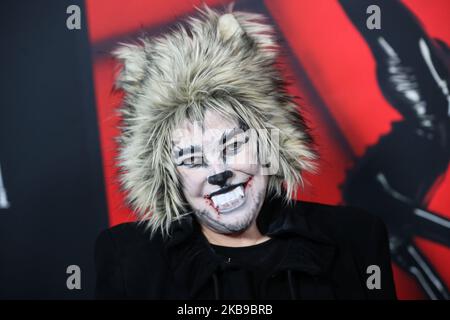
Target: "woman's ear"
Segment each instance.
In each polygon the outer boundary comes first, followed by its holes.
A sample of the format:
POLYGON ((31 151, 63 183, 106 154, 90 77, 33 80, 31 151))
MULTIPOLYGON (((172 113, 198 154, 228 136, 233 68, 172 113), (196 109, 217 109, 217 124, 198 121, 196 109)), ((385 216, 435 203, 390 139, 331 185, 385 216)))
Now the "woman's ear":
POLYGON ((145 74, 145 68, 147 63, 147 55, 144 45, 126 44, 121 44, 121 46, 114 50, 111 54, 123 65, 116 79, 116 88, 123 89, 127 93, 135 93, 141 87, 145 74))

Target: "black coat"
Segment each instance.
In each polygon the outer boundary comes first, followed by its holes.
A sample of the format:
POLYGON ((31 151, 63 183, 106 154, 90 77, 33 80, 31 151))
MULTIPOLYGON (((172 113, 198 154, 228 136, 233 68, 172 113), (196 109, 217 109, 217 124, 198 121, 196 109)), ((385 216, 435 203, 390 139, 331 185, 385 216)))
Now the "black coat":
MULTIPOLYGON (((265 202, 258 219, 259 228, 264 234, 281 239, 287 244, 286 254, 275 271, 264 284, 263 299, 396 299, 391 267, 387 233, 383 222, 377 217, 357 208, 344 206, 333 206, 310 202, 298 201, 288 207, 278 199, 265 202), (381 273, 381 289, 368 289, 366 282, 372 273, 366 273, 369 265, 379 266, 381 273)), ((216 255, 200 230, 195 218, 189 217, 173 225, 171 238, 165 239, 158 233, 151 238, 144 224, 132 223, 125 223, 103 231, 97 239, 95 257, 97 277, 96 286, 96 299, 176 299, 221 298, 220 283, 217 279, 217 272, 226 269, 226 263, 216 255)))

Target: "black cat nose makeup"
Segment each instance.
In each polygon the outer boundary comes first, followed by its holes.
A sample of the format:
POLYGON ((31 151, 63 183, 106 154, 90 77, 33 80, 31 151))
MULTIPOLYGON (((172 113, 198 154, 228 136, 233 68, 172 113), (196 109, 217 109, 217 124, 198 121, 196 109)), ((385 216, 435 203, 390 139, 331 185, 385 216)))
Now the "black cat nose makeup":
POLYGON ((208 183, 222 187, 225 185, 227 180, 233 176, 233 175, 232 171, 228 170, 222 172, 208 177, 207 179, 208 183))

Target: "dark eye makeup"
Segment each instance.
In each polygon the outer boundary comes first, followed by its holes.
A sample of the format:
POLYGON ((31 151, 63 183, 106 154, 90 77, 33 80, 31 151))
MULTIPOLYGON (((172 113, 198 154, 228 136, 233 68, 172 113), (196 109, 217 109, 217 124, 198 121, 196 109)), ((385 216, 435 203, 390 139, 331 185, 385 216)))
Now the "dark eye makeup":
MULTIPOLYGON (((236 135, 233 140, 228 143, 225 143, 228 141, 224 140, 222 142, 223 147, 222 154, 222 158, 225 163, 227 158, 228 157, 236 156, 235 155, 240 152, 241 147, 249 141, 249 137, 247 134, 243 137, 239 137, 239 135, 236 135)), ((183 166, 189 168, 196 168, 206 166, 206 163, 203 156, 197 155, 199 156, 194 156, 188 157, 183 160, 176 165, 178 166, 183 166)), ((178 155, 180 158, 183 154, 183 151, 179 151, 178 155)), ((198 150, 192 150, 191 148, 191 154, 198 150)))

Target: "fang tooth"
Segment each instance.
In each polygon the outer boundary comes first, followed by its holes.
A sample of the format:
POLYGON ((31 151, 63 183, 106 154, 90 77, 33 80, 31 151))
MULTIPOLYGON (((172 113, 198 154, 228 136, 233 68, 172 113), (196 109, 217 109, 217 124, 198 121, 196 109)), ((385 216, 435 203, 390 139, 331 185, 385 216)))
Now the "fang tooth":
POLYGON ((220 210, 230 210, 237 206, 241 204, 245 195, 243 186, 239 186, 228 192, 223 194, 221 194, 211 197, 212 203, 213 201, 214 206, 220 210))

